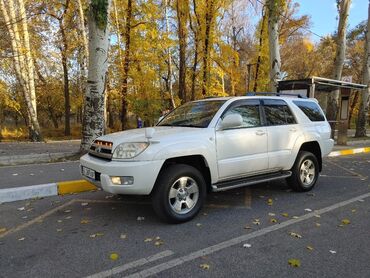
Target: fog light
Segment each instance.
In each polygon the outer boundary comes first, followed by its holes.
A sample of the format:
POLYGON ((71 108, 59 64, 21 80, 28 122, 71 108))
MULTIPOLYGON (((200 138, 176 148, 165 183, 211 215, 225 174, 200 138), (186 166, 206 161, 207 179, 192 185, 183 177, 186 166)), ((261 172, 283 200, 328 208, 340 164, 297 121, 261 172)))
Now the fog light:
POLYGON ((130 176, 124 176, 122 177, 111 177, 111 180, 113 184, 118 185, 132 185, 134 182, 134 177, 130 176))

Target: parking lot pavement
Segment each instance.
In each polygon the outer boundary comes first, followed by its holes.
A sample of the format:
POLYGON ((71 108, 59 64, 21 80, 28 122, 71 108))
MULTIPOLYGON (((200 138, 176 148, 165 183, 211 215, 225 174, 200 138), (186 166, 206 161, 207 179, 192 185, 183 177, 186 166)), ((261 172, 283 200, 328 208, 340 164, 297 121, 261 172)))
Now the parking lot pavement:
POLYGON ((92 275, 96 277, 107 277, 113 274, 118 277, 131 275, 135 277, 155 275, 162 277, 223 277, 227 275, 234 277, 370 277, 370 253, 368 247, 370 243, 370 197, 369 176, 370 154, 325 159, 324 171, 313 191, 306 193, 296 193, 291 191, 284 182, 273 182, 222 193, 210 194, 205 207, 194 220, 180 225, 170 225, 159 222, 151 208, 149 197, 114 196, 101 192, 52 197, 39 200, 23 201, 0 205, 0 277, 82 277, 92 275), (288 265, 290 258, 292 264, 300 264, 299 268, 288 265))

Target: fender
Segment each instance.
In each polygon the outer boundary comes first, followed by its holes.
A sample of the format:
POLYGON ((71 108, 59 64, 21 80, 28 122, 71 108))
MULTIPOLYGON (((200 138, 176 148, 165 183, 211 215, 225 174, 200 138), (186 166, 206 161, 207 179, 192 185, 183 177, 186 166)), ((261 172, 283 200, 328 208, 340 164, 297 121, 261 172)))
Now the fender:
POLYGON ((304 143, 309 142, 315 141, 319 143, 321 149, 320 138, 320 137, 318 133, 316 132, 312 132, 314 133, 309 133, 301 134, 297 139, 292 150, 292 154, 291 158, 289 162, 289 168, 287 169, 291 169, 291 167, 293 167, 295 160, 301 147, 304 143))
POLYGON ((199 140, 192 140, 194 141, 179 142, 175 144, 166 145, 166 146, 158 151, 154 156, 154 160, 166 160, 172 158, 187 156, 194 155, 200 155, 204 157, 206 164, 209 168, 211 176, 212 183, 216 182, 218 177, 218 173, 216 153, 214 141, 208 140, 208 143, 197 141, 199 140))

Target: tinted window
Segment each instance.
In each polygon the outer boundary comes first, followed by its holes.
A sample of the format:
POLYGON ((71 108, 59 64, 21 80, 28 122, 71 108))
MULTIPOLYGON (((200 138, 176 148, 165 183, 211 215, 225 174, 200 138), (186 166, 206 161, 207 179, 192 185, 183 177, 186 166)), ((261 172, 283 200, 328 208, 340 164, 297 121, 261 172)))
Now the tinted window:
POLYGON ((232 107, 224 114, 223 119, 226 115, 231 114, 239 114, 242 116, 243 122, 241 128, 244 128, 261 126, 260 114, 259 107, 259 102, 255 102, 251 103, 245 103, 232 107))
POLYGON ((303 101, 293 101, 293 103, 297 105, 311 121, 325 121, 325 118, 321 110, 317 104, 313 102, 303 101))
POLYGON ((264 100, 264 108, 266 119, 267 125, 271 126, 274 125, 281 125, 292 124, 296 123, 294 116, 285 102, 281 100, 264 100))

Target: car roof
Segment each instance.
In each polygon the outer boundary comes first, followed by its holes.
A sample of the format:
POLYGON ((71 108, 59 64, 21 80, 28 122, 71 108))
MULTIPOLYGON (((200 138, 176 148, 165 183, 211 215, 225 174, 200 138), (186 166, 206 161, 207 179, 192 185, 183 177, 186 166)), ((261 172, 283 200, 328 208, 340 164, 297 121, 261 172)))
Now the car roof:
POLYGON ((317 102, 317 99, 311 98, 301 98, 294 96, 296 95, 288 96, 264 96, 259 95, 255 96, 244 96, 224 97, 209 97, 204 99, 196 100, 196 102, 201 101, 223 100, 226 101, 231 100, 233 101, 247 99, 268 99, 285 100, 291 102, 289 101, 295 100, 304 101, 308 101, 317 102))

